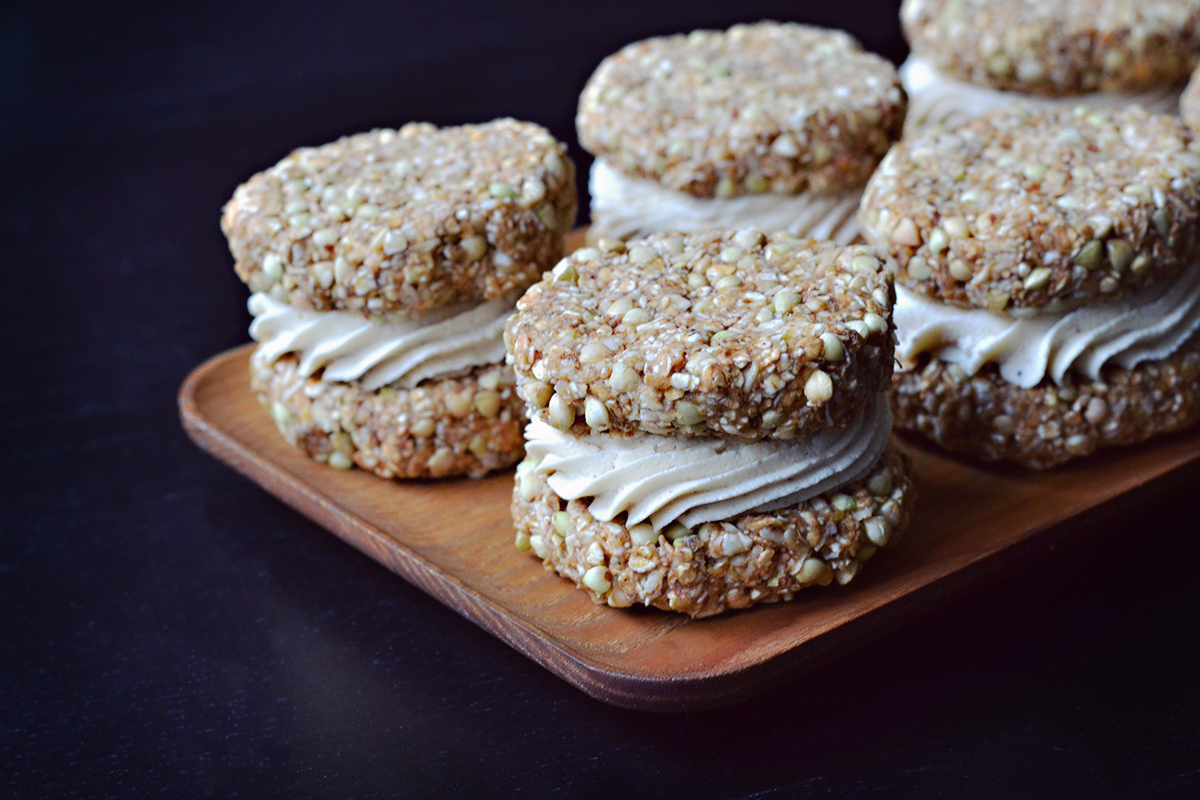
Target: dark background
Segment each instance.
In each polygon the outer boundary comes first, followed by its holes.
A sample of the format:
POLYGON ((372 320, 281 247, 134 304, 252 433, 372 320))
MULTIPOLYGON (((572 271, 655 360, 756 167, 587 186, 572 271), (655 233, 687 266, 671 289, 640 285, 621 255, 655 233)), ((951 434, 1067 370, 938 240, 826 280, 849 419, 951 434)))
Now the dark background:
POLYGON ((247 340, 245 297, 218 228, 219 209, 237 184, 298 146, 416 119, 453 124, 508 115, 540 122, 565 141, 586 173, 573 133, 574 98, 601 57, 636 38, 767 17, 846 27, 872 49, 898 61, 905 55, 894 2, 387 3, 7 4, 0 7, 0 320, 3 324, 0 453, 0 797, 303 797, 470 796, 651 797, 1182 797, 1200 790, 1199 522, 1187 491, 1146 503, 986 586, 758 699, 713 712, 658 716, 620 710, 595 702, 402 581, 192 446, 178 424, 174 395, 186 374, 205 358, 247 340))

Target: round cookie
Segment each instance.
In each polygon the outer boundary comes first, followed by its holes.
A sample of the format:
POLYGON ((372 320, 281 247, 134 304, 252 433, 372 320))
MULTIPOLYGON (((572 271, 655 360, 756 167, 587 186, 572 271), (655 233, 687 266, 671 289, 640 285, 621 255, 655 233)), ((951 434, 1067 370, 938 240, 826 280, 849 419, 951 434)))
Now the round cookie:
POLYGON ((1041 470, 1090 453, 1100 447, 1135 442, 1194 423, 1200 415, 1200 391, 1195 383, 1200 361, 1195 321, 1200 243, 1200 146, 1176 118, 1132 107, 1107 114, 1083 108, 1037 114, 1014 110, 995 112, 953 128, 921 134, 895 148, 868 187, 861 212, 868 240, 894 255, 902 270, 897 277, 897 356, 905 365, 895 376, 890 396, 897 426, 919 432, 945 448, 989 461, 1004 460, 1041 470))
POLYGON ((900 18, 914 54, 931 61, 938 70, 971 84, 1032 95, 1065 96, 1094 92, 1137 92, 1186 79, 1200 57, 1200 6, 1193 0, 1028 0, 903 0, 900 18))
POLYGON ((503 365, 502 327, 519 294, 562 254, 575 212, 574 170, 564 148, 538 126, 508 119, 441 130, 424 123, 352 136, 324 146, 299 150, 237 189, 221 218, 239 274, 253 290, 251 336, 260 343, 251 360, 251 385, 287 440, 317 460, 339 469, 358 465, 384 478, 475 477, 517 462, 523 453, 524 403, 516 393, 512 370, 503 365))
POLYGON ((1131 370, 1105 367, 1098 380, 1075 377, 1073 382, 1059 386, 1048 381, 1028 390, 1002 380, 995 365, 989 365, 974 376, 967 376, 960 368, 933 358, 909 371, 896 372, 890 395, 896 427, 921 433, 945 449, 990 461, 1009 461, 1032 469, 1045 469, 1088 454, 1101 447, 1137 443, 1155 436, 1183 429, 1200 421, 1200 335, 1196 335, 1162 361, 1145 362, 1131 370))
POLYGON ((867 246, 848 247, 748 229, 740 231, 717 230, 696 234, 657 234, 627 245, 615 241, 606 252, 586 247, 569 256, 518 302, 519 313, 507 323, 506 341, 530 415, 576 435, 599 431, 749 439, 795 439, 825 428, 847 425, 891 377, 894 344, 889 321, 893 297, 890 273, 867 246))
POLYGON ((573 168, 563 146, 538 125, 503 118, 486 124, 441 128, 425 123, 349 136, 327 145, 298 150, 238 188, 220 220, 241 278, 252 288, 303 308, 349 310, 392 318, 416 317, 455 301, 493 299, 528 286, 563 255, 563 235, 573 227, 577 202, 573 168))
POLYGON ((788 598, 805 585, 849 582, 865 559, 901 534, 913 491, 904 457, 889 443, 892 426, 885 395, 892 369, 891 276, 872 250, 752 230, 719 230, 693 234, 660 234, 602 250, 586 248, 565 259, 520 300, 506 337, 521 395, 528 401, 527 458, 518 469, 513 502, 517 546, 585 589, 596 600, 619 608, 639 604, 700 616, 788 598))
POLYGON ((1200 134, 1200 66, 1193 74, 1189 83, 1180 100, 1180 112, 1184 121, 1194 133, 1200 134))
POLYGON ((269 410, 285 439, 315 459, 344 470, 356 465, 384 478, 439 478, 454 475, 480 476, 516 463, 523 455, 524 402, 516 395, 513 372, 500 364, 475 368, 467 374, 424 383, 412 389, 385 388, 367 392, 357 384, 321 380, 300 374, 296 357, 289 356, 273 361, 251 357, 251 385, 263 406, 269 410))
POLYGON ((530 550, 548 567, 576 583, 596 602, 620 608, 639 604, 704 617, 756 604, 790 599, 803 587, 849 582, 878 548, 892 545, 907 525, 914 496, 906 456, 890 445, 870 474, 855 483, 779 511, 744 514, 728 521, 705 523, 692 531, 675 525, 658 534, 648 524, 628 528, 618 522, 602 522, 591 516, 587 499, 561 500, 527 462, 519 466, 512 504, 518 549, 530 550))
POLYGON ((601 63, 582 92, 576 124, 582 146, 629 176, 643 178, 698 198, 723 198, 764 193, 797 194, 808 190, 822 192, 862 185, 901 131, 906 103, 892 64, 864 50, 846 33, 789 23, 763 22, 729 29, 655 38, 630 44, 601 63))
POLYGON ((1132 107, 1103 113, 1082 108, 1036 113, 1015 109, 995 111, 950 129, 931 129, 894 147, 869 183, 859 210, 866 240, 898 263, 897 284, 952 305, 1021 314, 1022 310, 1059 311, 1117 298, 1176 275, 1200 261, 1200 147, 1177 118, 1132 107))

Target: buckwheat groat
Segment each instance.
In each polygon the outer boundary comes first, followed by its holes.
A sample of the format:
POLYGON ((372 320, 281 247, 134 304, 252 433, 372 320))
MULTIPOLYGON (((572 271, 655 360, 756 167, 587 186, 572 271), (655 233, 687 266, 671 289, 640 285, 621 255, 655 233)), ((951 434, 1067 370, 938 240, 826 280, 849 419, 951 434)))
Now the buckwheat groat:
POLYGON ((1038 111, 1081 103, 1097 108, 1113 108, 1136 104, 1155 111, 1174 112, 1184 80, 1200 58, 1200 5, 1193 0, 1017 0, 1002 3, 989 0, 903 0, 901 18, 912 53, 899 72, 911 103, 905 134, 932 124, 952 125, 989 110, 1017 103, 1038 111))
POLYGON ((1180 112, 1185 123, 1196 133, 1200 133, 1200 67, 1193 74, 1180 102, 1180 112))
POLYGON ((863 184, 901 130, 906 103, 894 68, 886 60, 863 51, 856 41, 844 33, 794 24, 764 23, 657 38, 631 44, 602 62, 581 94, 576 124, 582 146, 597 156, 591 176, 592 240, 674 230, 697 231, 716 226, 752 226, 850 242, 857 234, 853 212, 863 184))
POLYGON ((719 230, 693 234, 660 234, 603 251, 586 249, 564 260, 518 303, 518 313, 508 324, 507 340, 522 395, 530 402, 525 461, 518 467, 513 503, 518 545, 588 592, 594 601, 620 607, 641 604, 699 616, 790 598, 803 586, 849 581, 877 548, 892 543, 906 525, 913 492, 904 456, 890 444, 891 416, 884 393, 891 374, 891 286, 888 272, 868 248, 800 240, 790 234, 719 230))
POLYGON ((558 263, 550 277, 528 290, 506 332, 519 387, 532 416, 579 435, 597 428, 619 432, 759 439, 793 439, 830 426, 846 425, 892 373, 893 342, 887 331, 892 299, 891 277, 869 247, 800 240, 787 233, 719 230, 693 234, 658 234, 624 245, 616 241, 607 252, 585 247, 558 263))
POLYGON ((352 136, 322 147, 301 149, 238 189, 221 219, 240 275, 250 286, 251 335, 259 345, 252 357, 252 386, 289 442, 335 468, 363 467, 383 477, 479 476, 520 459, 525 412, 510 369, 504 366, 503 326, 521 292, 560 256, 576 210, 573 169, 563 147, 537 125, 500 119, 488 124, 439 129, 424 123, 352 136))
POLYGON ((1131 108, 1107 114, 1081 108, 1038 114, 1021 111, 994 112, 952 128, 927 131, 895 147, 871 181, 861 209, 867 240, 897 262, 896 355, 903 367, 894 378, 892 397, 897 425, 920 432, 946 448, 988 460, 1004 460, 1043 469, 1109 445, 1133 443, 1195 423, 1200 417, 1200 350, 1200 145, 1176 118, 1131 108))

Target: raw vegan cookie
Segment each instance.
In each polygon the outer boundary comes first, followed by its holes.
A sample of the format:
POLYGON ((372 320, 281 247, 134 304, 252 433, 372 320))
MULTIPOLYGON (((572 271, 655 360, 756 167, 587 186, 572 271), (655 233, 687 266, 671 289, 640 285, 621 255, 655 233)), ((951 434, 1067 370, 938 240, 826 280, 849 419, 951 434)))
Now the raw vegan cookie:
POLYGON ((897 425, 921 432, 944 447, 987 460, 1007 460, 1033 468, 1050 467, 1107 445, 1132 443, 1193 424, 1200 416, 1198 332, 1200 325, 1200 145, 1175 117, 1128 108, 1109 114, 1081 108, 1037 114, 1016 109, 988 114, 953 128, 926 131, 895 148, 870 182, 861 211, 868 241, 897 262, 896 355, 903 368, 895 375, 892 398, 897 425))
POLYGON ((252 337, 261 344, 252 357, 252 385, 287 439, 313 457, 342 469, 356 464, 383 477, 478 476, 519 460, 524 413, 510 370, 504 366, 503 325, 521 291, 561 257, 577 206, 572 165, 563 146, 537 125, 509 120, 441 129, 424 123, 352 136, 321 147, 300 149, 237 189, 221 218, 239 274, 251 288, 252 337))
POLYGON ((593 601, 617 608, 642 605, 703 617, 762 603, 791 600, 803 588, 848 583, 880 548, 892 546, 908 525, 914 496, 907 458, 895 446, 888 446, 872 471, 862 479, 779 511, 748 513, 691 528, 679 525, 658 532, 648 522, 627 526, 619 520, 601 522, 591 514, 588 497, 567 501, 555 494, 531 461, 520 464, 512 506, 517 528, 516 547, 531 552, 546 565, 587 592, 593 601))
POLYGON ((476 368, 467 373, 424 382, 412 388, 385 387, 371 392, 352 382, 333 382, 302 374, 293 355, 270 361, 255 353, 251 363, 251 385, 287 440, 315 459, 342 470, 357 465, 385 478, 437 478, 456 475, 476 477, 511 465, 523 455, 524 404, 515 391, 512 371, 500 363, 476 368))
POLYGON ((830 426, 847 425, 892 373, 893 341, 888 333, 892 294, 891 275, 870 248, 799 239, 789 234, 746 229, 695 234, 658 234, 626 244, 612 243, 608 251, 585 247, 558 263, 549 278, 531 288, 517 305, 520 312, 509 324, 507 335, 520 393, 529 404, 531 415, 579 435, 598 427, 587 420, 604 419, 602 428, 616 432, 757 439, 793 439, 830 426))
POLYGON ((920 433, 949 450, 989 461, 1009 461, 1034 469, 1046 469, 1107 446, 1132 444, 1194 425, 1200 418, 1200 337, 1193 335, 1184 345, 1162 360, 1142 362, 1129 370, 1116 366, 1103 368, 1096 380, 1080 375, 1061 385, 1047 380, 1028 390, 1002 379, 995 365, 989 364, 973 377, 954 365, 935 358, 922 358, 923 365, 897 373, 891 396, 897 425, 920 433))
POLYGON ((350 136, 320 147, 301 148, 238 188, 221 218, 239 276, 256 292, 266 292, 299 308, 346 310, 391 317, 417 317, 454 302, 495 299, 526 288, 563 255, 563 235, 573 227, 577 202, 573 167, 560 143, 537 125, 504 118, 490 123, 439 129, 425 122, 350 136))
POLYGON ((860 213, 867 242, 898 261, 897 283, 917 293, 954 305, 1006 312, 1015 309, 1067 310, 1100 300, 1112 300, 1176 276, 1200 262, 1200 188, 1195 180, 1200 163, 1200 147, 1177 118, 1132 107, 1106 113, 1077 108, 1040 113, 1014 109, 990 113, 949 130, 931 131, 901 143, 880 166, 865 194, 860 213))
POLYGON ((588 592, 594 601, 616 607, 641 604, 699 616, 790 598, 806 585, 848 582, 877 548, 891 544, 906 526, 913 494, 905 457, 890 444, 891 418, 884 394, 892 369, 891 274, 869 249, 748 230, 656 235, 603 251, 586 247, 566 259, 521 299, 506 336, 521 395, 528 401, 527 458, 518 468, 513 503, 518 545, 588 592))
POLYGON ((654 38, 632 44, 602 61, 581 95, 576 124, 582 146, 598 157, 591 176, 593 237, 625 238, 636 233, 752 225, 849 242, 854 237, 853 210, 862 186, 900 131, 906 104, 892 64, 864 50, 846 33, 787 23, 765 22, 728 29, 654 38))
POLYGON ((983 112, 1017 103, 1039 110, 1079 104, 1111 108, 1135 103, 1154 111, 1174 111, 1184 81, 1200 57, 1200 5, 1193 0, 1032 0, 904 0, 900 15, 912 53, 899 72, 912 102, 905 133, 934 124, 952 125, 983 112))

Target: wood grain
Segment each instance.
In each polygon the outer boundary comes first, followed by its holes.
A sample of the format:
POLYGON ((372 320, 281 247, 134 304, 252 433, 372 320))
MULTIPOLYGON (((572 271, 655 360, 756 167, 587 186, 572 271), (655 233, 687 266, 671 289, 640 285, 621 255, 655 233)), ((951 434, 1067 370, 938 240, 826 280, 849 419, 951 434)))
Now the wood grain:
POLYGON ((510 471, 480 480, 388 482, 358 470, 340 472, 310 460, 286 444, 248 388, 248 360, 252 344, 218 355, 193 371, 179 391, 182 424, 197 444, 363 552, 593 697, 621 706, 647 710, 680 711, 720 706, 757 694, 857 644, 895 622, 936 605, 1061 540, 1184 480, 1194 481, 1200 459, 1200 430, 1117 451, 1046 474, 978 466, 937 453, 917 442, 903 438, 918 471, 918 500, 912 525, 901 545, 876 557, 849 586, 806 590, 793 601, 696 621, 651 609, 616 610, 593 604, 586 595, 515 548, 508 506, 513 477, 510 471))

